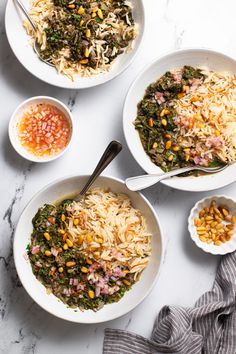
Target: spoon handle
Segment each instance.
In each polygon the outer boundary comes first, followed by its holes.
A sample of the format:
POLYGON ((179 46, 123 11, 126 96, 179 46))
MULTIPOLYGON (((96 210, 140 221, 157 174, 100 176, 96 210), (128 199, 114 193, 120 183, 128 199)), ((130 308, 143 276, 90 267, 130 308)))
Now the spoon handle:
POLYGON ((144 175, 133 177, 127 178, 125 182, 127 187, 132 191, 138 191, 149 187, 155 184, 164 179, 172 177, 182 173, 188 172, 193 170, 195 168, 191 167, 186 167, 182 168, 171 171, 164 173, 144 175))
POLYGON ((87 191, 95 180, 110 163, 119 153, 122 149, 122 144, 116 141, 112 141, 107 147, 97 165, 94 171, 90 177, 86 184, 79 194, 76 200, 79 200, 87 191))
POLYGON ((24 14, 30 23, 34 31, 35 32, 36 32, 36 28, 34 23, 28 13, 24 6, 20 0, 15 0, 18 5, 21 9, 24 14))

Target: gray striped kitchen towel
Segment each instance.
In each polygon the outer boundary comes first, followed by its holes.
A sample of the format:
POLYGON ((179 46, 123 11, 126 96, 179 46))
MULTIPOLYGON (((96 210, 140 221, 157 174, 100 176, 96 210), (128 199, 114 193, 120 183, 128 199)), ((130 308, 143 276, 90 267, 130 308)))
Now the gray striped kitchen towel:
POLYGON ((212 290, 206 293, 198 300, 193 308, 183 308, 175 306, 163 306, 154 325, 153 332, 150 340, 139 335, 121 330, 106 329, 105 334, 103 350, 103 354, 160 354, 164 353, 181 354, 236 354, 236 252, 223 257, 219 266, 212 290))

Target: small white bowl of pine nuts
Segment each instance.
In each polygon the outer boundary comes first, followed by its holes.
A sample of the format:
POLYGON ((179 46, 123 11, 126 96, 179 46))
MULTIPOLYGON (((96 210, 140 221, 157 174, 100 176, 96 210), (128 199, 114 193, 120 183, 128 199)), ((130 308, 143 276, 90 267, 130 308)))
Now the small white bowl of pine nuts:
POLYGON ((201 200, 195 204, 190 213, 188 220, 188 228, 192 239, 198 247, 209 253, 216 255, 222 255, 236 251, 236 201, 226 196, 211 196, 213 197, 208 197, 201 200))

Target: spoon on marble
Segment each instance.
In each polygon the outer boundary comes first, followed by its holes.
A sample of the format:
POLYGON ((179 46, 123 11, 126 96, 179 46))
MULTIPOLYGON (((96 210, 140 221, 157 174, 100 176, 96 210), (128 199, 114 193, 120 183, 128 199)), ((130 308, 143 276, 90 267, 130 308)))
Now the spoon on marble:
POLYGON ((111 162, 119 153, 122 149, 122 144, 117 141, 112 141, 107 147, 99 161, 91 176, 89 178, 87 182, 83 188, 80 192, 73 200, 78 201, 76 202, 83 200, 84 197, 87 191, 97 178, 102 172, 111 162))
MULTIPOLYGON (((37 30, 35 25, 32 19, 28 13, 24 6, 20 0, 15 0, 15 1, 26 17, 30 23, 36 35, 37 30)), ((48 65, 55 67, 55 65, 51 63, 52 62, 46 60, 41 57, 40 50, 40 44, 38 43, 36 38, 35 37, 33 48, 35 52, 41 61, 42 61, 48 65)))
POLYGON ((196 170, 205 172, 206 173, 216 173, 221 171, 225 169, 229 165, 222 165, 215 167, 209 167, 197 166, 198 165, 194 166, 185 167, 173 170, 168 172, 156 174, 149 174, 133 177, 127 178, 125 182, 127 187, 132 191, 138 191, 149 187, 157 183, 162 180, 178 175, 184 173, 196 170))

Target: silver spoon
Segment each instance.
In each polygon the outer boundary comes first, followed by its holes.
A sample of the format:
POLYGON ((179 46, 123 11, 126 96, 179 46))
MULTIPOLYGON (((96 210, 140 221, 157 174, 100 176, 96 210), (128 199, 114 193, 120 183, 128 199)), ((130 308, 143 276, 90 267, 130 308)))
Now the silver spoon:
POLYGON ((219 172, 225 169, 229 165, 222 165, 224 166, 214 167, 208 167, 196 166, 184 167, 179 169, 173 170, 169 172, 156 174, 150 174, 133 177, 127 178, 125 182, 127 187, 132 191, 136 191, 144 189, 149 187, 155 184, 164 179, 165 179, 184 173, 196 170, 202 171, 206 173, 214 173, 219 172))
MULTIPOLYGON (((36 35, 36 32, 37 30, 35 25, 33 21, 22 3, 20 0, 15 0, 18 5, 30 23, 34 31, 36 35)), ((35 52, 36 53, 40 60, 49 65, 55 67, 55 65, 48 61, 42 58, 40 52, 40 46, 36 39, 35 38, 33 48, 35 52)))
POLYGON ((89 178, 86 184, 79 194, 74 198, 72 198, 76 201, 81 201, 89 188, 93 184, 96 179, 102 172, 110 163, 119 153, 122 149, 122 145, 118 142, 116 141, 112 141, 107 147, 97 165, 94 171, 90 177, 89 178))

